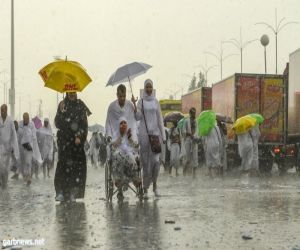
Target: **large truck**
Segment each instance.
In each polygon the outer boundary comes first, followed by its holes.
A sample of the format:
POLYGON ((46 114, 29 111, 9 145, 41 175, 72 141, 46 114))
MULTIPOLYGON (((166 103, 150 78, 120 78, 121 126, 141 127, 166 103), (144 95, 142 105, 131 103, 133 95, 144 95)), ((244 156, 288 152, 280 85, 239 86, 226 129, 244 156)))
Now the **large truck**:
MULTIPOLYGON (((259 113, 263 115, 265 119, 264 123, 260 126, 261 134, 259 147, 260 165, 265 171, 270 171, 273 165, 275 155, 278 150, 289 147, 289 137, 287 131, 288 123, 287 102, 288 84, 286 75, 251 74, 235 74, 217 83, 212 86, 212 109, 216 112, 230 117, 234 120, 242 116, 252 113, 259 113)), ((228 151, 228 166, 234 166, 239 164, 237 144, 237 139, 229 124, 228 131, 228 140, 229 144, 228 151)), ((293 154, 292 158, 295 160, 296 158, 293 154)))
POLYGON ((195 109, 196 107, 196 113, 197 117, 202 111, 212 109, 212 91, 211 87, 201 87, 203 88, 198 88, 182 96, 182 104, 181 102, 182 109, 182 113, 187 114, 189 113, 190 108, 194 107, 195 109))

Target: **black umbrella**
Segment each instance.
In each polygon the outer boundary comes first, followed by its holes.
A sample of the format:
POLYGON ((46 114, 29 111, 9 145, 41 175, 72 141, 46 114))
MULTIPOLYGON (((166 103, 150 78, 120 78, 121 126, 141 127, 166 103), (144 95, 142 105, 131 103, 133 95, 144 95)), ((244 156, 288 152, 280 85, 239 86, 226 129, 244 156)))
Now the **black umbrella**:
POLYGON ((219 113, 216 113, 216 117, 217 121, 227 123, 233 123, 232 119, 229 117, 219 113))
POLYGON ((175 112, 170 112, 165 115, 164 120, 166 122, 177 122, 183 118, 184 116, 181 112, 177 112, 173 111, 175 112))

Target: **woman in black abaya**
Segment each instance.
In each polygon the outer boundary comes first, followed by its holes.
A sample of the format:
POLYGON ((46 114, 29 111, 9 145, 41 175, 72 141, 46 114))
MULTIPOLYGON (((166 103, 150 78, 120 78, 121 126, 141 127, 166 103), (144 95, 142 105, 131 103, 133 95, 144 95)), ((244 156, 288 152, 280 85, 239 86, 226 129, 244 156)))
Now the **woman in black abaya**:
POLYGON ((55 119, 55 125, 58 130, 57 135, 58 155, 58 159, 54 182, 56 193, 56 200, 61 202, 66 201, 74 201, 78 198, 84 198, 86 179, 87 168, 86 163, 86 157, 84 149, 84 145, 87 136, 88 126, 87 116, 91 114, 84 102, 78 99, 76 92, 71 93, 67 93, 66 97, 59 105, 55 119))

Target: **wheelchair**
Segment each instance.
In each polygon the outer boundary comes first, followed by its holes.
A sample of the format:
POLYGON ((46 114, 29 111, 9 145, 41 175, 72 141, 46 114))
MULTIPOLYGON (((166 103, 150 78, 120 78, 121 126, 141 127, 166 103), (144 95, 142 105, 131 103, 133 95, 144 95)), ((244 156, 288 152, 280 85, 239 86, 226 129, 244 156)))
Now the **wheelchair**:
MULTIPOLYGON (((105 190, 106 200, 111 203, 114 195, 119 191, 115 184, 115 182, 113 178, 112 159, 112 146, 111 144, 107 146, 107 160, 105 164, 105 190)), ((137 185, 133 185, 132 180, 128 182, 122 184, 122 191, 125 191, 129 189, 133 191, 139 199, 141 202, 143 199, 143 194, 142 175, 142 171, 140 165, 140 161, 137 155, 136 160, 136 161, 138 168, 136 171, 138 171, 138 179, 139 181, 137 185)))

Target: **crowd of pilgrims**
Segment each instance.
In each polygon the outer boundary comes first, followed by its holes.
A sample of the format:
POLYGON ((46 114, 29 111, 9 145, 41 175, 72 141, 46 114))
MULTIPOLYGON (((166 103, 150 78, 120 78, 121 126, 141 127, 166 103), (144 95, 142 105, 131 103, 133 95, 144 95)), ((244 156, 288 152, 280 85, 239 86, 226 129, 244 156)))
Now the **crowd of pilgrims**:
MULTIPOLYGON (((54 177, 55 197, 56 201, 73 201, 77 199, 84 198, 87 172, 87 163, 90 158, 92 167, 104 166, 109 158, 112 166, 112 174, 115 185, 118 189, 118 199, 123 199, 123 186, 131 181, 136 186, 142 184, 143 199, 148 199, 148 191, 152 183, 154 196, 159 197, 158 178, 161 164, 172 176, 172 169, 176 170, 174 175, 179 176, 178 168, 183 165, 183 176, 190 173, 194 175, 199 165, 199 144, 203 151, 203 159, 211 177, 222 174, 222 171, 227 169, 226 148, 226 125, 219 120, 208 135, 200 138, 198 134, 198 125, 196 121, 196 109, 192 107, 182 129, 178 127, 175 121, 171 129, 167 129, 164 123, 159 103, 153 94, 153 82, 148 78, 144 84, 143 96, 139 100, 132 95, 131 101, 126 99, 126 87, 122 84, 117 87, 117 99, 110 104, 108 108, 105 127, 105 135, 94 131, 88 141, 88 117, 92 113, 82 100, 78 99, 76 92, 68 93, 58 107, 54 122, 57 132, 56 136, 53 133, 49 119, 45 118, 43 122, 43 126, 37 129, 27 113, 23 113, 23 120, 17 122, 7 115, 7 105, 1 105, 0 130, 0 184, 3 190, 7 187, 9 171, 13 171, 12 179, 17 179, 22 175, 25 185, 30 186, 34 175, 37 179, 42 169, 43 178, 50 178, 50 172, 57 162, 54 177), (149 138, 156 138, 161 146, 161 150, 157 152, 149 138), (142 176, 140 179, 139 170, 140 165, 142 170, 142 176), (54 158, 57 152, 57 161, 54 158)), ((238 137, 240 155, 242 159, 242 168, 246 171, 258 171, 258 139, 260 135, 259 128, 255 127, 248 133, 238 137)))

